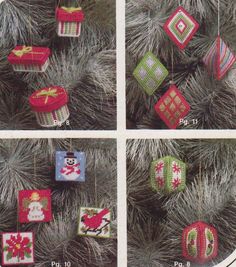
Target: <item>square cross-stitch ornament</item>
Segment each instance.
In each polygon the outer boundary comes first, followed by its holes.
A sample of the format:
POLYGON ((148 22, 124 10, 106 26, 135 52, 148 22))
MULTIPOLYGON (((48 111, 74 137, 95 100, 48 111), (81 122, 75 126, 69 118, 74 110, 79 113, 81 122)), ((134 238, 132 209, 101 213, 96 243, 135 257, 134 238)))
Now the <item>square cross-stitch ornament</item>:
POLYGON ((79 223, 78 230, 78 234, 82 236, 90 236, 97 237, 108 238, 110 237, 111 227, 111 214, 109 209, 105 208, 101 208, 81 207, 80 210, 79 223))
POLYGON ((167 156, 152 162, 151 165, 150 173, 151 185, 154 190, 158 192, 160 192, 164 194, 167 194, 178 191, 183 191, 185 187, 186 181, 186 164, 183 162, 175 158, 170 156, 167 156))
POLYGON ((59 181, 71 181, 84 182, 85 180, 85 163, 86 161, 84 152, 73 152, 61 151, 57 151, 56 154, 56 180, 59 181))
POLYGON ((207 68, 209 73, 213 75, 216 79, 221 80, 228 71, 232 66, 235 63, 236 59, 235 55, 234 55, 226 44, 222 39, 220 36, 218 36, 211 48, 210 48, 205 56, 204 55, 203 61, 207 68))
POLYGON ((148 95, 152 95, 158 88, 163 82, 168 75, 168 71, 165 67, 155 56, 155 55, 150 52, 147 52, 133 72, 133 74, 136 79, 141 86, 148 95))
POLYGON ((171 85, 169 89, 167 91, 160 99, 155 105, 155 109, 157 113, 160 117, 170 129, 176 129, 180 123, 180 119, 184 118, 188 113, 190 109, 189 105, 185 99, 175 85, 171 85))
POLYGON ((51 190, 47 189, 49 190, 23 190, 19 191, 19 223, 40 222, 47 222, 51 221, 52 217, 51 204, 51 190))
POLYGON ((171 15, 164 25, 164 29, 168 35, 172 40, 180 49, 184 49, 192 38, 194 34, 195 34, 199 27, 199 25, 189 13, 182 7, 178 7, 176 11, 171 15))
POLYGON ((3 266, 12 265, 16 265, 18 266, 22 264, 30 264, 34 263, 34 242, 33 233, 31 232, 17 232, 13 233, 3 233, 2 236, 2 264, 3 266))
POLYGON ((201 221, 198 221, 188 226, 183 230, 182 239, 182 251, 183 257, 191 261, 196 262, 200 264, 203 264, 208 262, 217 256, 218 252, 218 236, 217 232, 215 228, 201 221))

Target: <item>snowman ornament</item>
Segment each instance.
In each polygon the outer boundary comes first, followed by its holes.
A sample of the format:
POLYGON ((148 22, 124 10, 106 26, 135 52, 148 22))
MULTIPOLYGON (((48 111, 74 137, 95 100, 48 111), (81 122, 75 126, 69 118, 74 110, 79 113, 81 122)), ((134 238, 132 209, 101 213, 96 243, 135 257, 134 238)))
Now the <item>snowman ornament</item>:
POLYGON ((39 200, 40 200, 40 197, 38 193, 33 193, 30 198, 31 202, 28 207, 29 211, 27 217, 29 222, 30 221, 43 221, 45 217, 43 210, 43 208, 44 208, 42 204, 39 200))
POLYGON ((73 152, 67 152, 65 157, 64 158, 64 166, 65 167, 61 168, 60 172, 64 179, 69 181, 73 181, 77 180, 81 172, 80 168, 80 164, 77 159, 73 152))

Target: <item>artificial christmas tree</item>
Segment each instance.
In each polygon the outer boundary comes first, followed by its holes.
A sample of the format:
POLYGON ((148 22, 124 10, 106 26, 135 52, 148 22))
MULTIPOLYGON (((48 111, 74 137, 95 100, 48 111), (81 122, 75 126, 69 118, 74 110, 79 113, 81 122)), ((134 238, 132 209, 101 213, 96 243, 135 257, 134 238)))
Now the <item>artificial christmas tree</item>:
MULTIPOLYGON (((155 105, 167 91, 171 83, 176 85, 190 107, 190 112, 183 117, 184 123, 177 125, 179 129, 236 129, 235 88, 235 55, 236 51, 235 0, 190 1, 182 0, 177 1, 171 0, 160 1, 156 0, 141 1, 137 0, 127 0, 126 9, 126 94, 127 120, 127 128, 138 129, 165 129, 169 127, 161 117, 156 116, 155 105), (170 73, 154 93, 150 96, 143 92, 142 88, 133 75, 134 69, 147 52, 154 54, 170 73), (219 40, 218 35, 221 39, 221 52, 213 45, 216 39, 219 40), (211 72, 209 76, 208 69, 211 72)), ((149 86, 145 91, 152 90, 153 86, 149 86)))
MULTIPOLYGON (((0 9, 0 92, 2 104, 0 108, 0 129, 17 129, 22 130, 45 129, 45 124, 54 127, 51 129, 108 129, 116 129, 116 66, 115 23, 115 0, 107 1, 101 0, 57 1, 56 7, 75 7, 80 6, 86 19, 83 20, 79 38, 61 38, 57 33, 58 22, 56 18, 55 0, 14 0, 1 2, 0 9), (70 100, 68 106, 70 113, 70 119, 57 120, 56 124, 47 123, 41 118, 39 124, 36 122, 34 114, 27 100, 33 93, 41 88, 48 88, 55 86, 64 88, 70 100), (18 72, 16 73, 6 58, 10 55, 9 59, 18 72), (48 66, 48 49, 52 50, 49 59, 50 63, 48 66), (24 55, 17 50, 24 50, 24 55), (41 46, 44 50, 36 50, 41 46), (46 55, 40 54, 47 50, 46 55), (45 71, 40 73, 31 71, 45 71), (43 69, 38 67, 43 64, 43 69), (10 52, 14 50, 15 54, 10 52)), ((68 25, 66 32, 74 33, 74 26, 68 25)))
MULTIPOLYGON (((139 139, 127 141, 127 198, 128 210, 127 214, 128 232, 128 267, 154 267, 179 265, 197 267, 212 267, 226 259, 236 248, 236 232, 235 219, 236 195, 235 191, 236 179, 235 173, 236 163, 236 139, 210 139, 162 140, 139 139), (159 191, 153 191, 150 185, 150 162, 171 155, 184 161, 188 167, 186 175, 186 186, 184 191, 166 195, 159 191)), ((159 170, 161 165, 157 165, 159 170)))
POLYGON ((13 263, 17 265, 20 263, 35 262, 31 267, 46 267, 51 266, 53 262, 70 262, 71 266, 80 266, 91 267, 96 266, 115 267, 117 254, 116 245, 116 194, 117 190, 116 171, 116 141, 111 139, 15 139, 0 140, 0 240, 4 242, 4 247, 0 246, 0 262, 13 263), (63 182, 55 180, 56 158, 56 151, 69 151, 72 157, 71 151, 83 151, 86 156, 86 182, 63 182), (106 207, 109 211, 109 215, 104 216, 107 220, 104 227, 101 235, 105 235, 106 239, 78 235, 80 207, 92 207, 101 208, 106 207), (11 233, 21 234, 18 238, 19 242, 8 248, 5 241, 11 238, 11 233), (33 233, 34 242, 25 239, 31 237, 22 233, 33 233), (20 190, 20 198, 17 197, 20 190), (19 209, 16 208, 19 202, 19 209), (9 253, 14 249, 13 254, 9 253))

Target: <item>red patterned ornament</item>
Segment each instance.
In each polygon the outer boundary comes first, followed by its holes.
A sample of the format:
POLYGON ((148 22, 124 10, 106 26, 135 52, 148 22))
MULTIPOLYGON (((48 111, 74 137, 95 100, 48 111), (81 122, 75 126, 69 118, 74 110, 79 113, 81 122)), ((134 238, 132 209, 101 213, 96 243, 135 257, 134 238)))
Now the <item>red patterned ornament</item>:
POLYGON ((170 129, 175 129, 179 126, 180 119, 184 118, 188 113, 190 109, 190 106, 175 85, 171 85, 169 89, 167 91, 160 99, 155 105, 155 109, 157 113, 160 117, 170 129))
POLYGON ((59 126, 67 120, 70 114, 67 105, 68 101, 68 97, 67 93, 65 89, 58 86, 43 88, 35 92, 30 96, 29 101, 30 105, 32 109, 35 113, 38 124, 44 127, 52 127, 59 126))
POLYGON ((199 27, 199 25, 189 13, 182 7, 178 7, 176 11, 169 18, 164 25, 164 29, 168 35, 172 40, 180 49, 184 49, 192 38, 194 34, 195 34, 199 27))
POLYGON ((51 190, 50 189, 46 190, 23 190, 19 191, 19 223, 40 222, 47 222, 51 221, 52 217, 51 202, 51 190))
POLYGON ((16 232, 14 233, 2 233, 2 265, 5 266, 20 265, 25 264, 23 265, 33 264, 34 262, 34 237, 32 232, 16 232))
POLYGON ((8 61, 12 64, 14 71, 21 72, 44 72, 47 68, 49 64, 50 49, 48 48, 43 47, 23 46, 16 46, 14 50, 12 50, 12 51, 8 57, 8 61))
POLYGON ((203 61, 209 73, 213 75, 216 79, 221 80, 226 74, 236 61, 236 57, 231 51, 224 41, 222 39, 220 36, 218 36, 211 48, 210 48, 205 56, 204 55, 203 61))
POLYGON ((217 232, 215 228, 201 221, 197 221, 183 230, 182 239, 182 247, 183 257, 191 261, 196 262, 200 264, 203 264, 211 260, 217 256, 218 250, 218 236, 217 232))
POLYGON ((72 7, 61 7, 56 9, 57 28, 57 32, 59 36, 68 37, 79 37, 81 32, 81 23, 83 22, 84 18, 84 14, 81 8, 80 7, 76 8, 72 7))

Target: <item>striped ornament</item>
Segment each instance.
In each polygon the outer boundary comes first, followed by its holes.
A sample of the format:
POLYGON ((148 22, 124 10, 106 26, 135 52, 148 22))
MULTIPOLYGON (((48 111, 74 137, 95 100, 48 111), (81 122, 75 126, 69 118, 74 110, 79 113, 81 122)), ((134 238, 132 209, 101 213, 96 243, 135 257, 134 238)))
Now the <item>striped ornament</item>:
POLYGON ((204 55, 203 61, 207 68, 209 73, 213 75, 216 79, 221 80, 232 66, 235 63, 236 59, 235 55, 234 55, 220 36, 218 36, 214 43, 205 56, 204 55))
POLYGON ((168 19, 165 23, 164 25, 164 29, 170 38, 180 49, 184 49, 188 44, 194 35, 197 31, 199 27, 199 25, 191 15, 182 7, 178 7, 175 11, 168 19))
POLYGON ((43 127, 50 127, 59 126, 63 123, 68 119, 70 114, 68 109, 67 105, 65 105, 60 108, 51 112, 35 112, 36 117, 38 124, 42 126, 43 127))
POLYGON ((81 23, 79 22, 58 22, 57 32, 59 36, 72 37, 78 37, 80 36, 81 28, 81 23))

